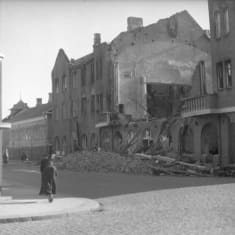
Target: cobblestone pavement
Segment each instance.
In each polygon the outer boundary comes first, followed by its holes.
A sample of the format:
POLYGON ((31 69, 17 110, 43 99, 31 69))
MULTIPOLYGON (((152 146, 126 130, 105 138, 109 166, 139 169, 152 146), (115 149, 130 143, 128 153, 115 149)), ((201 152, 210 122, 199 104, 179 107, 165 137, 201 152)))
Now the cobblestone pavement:
POLYGON ((209 234, 218 235, 235 234, 235 184, 228 184, 224 185, 220 185, 173 189, 156 191, 105 198, 98 199, 104 206, 104 210, 99 212, 82 213, 64 218, 39 221, 16 223, 0 224, 0 235, 53 235, 88 234, 94 235, 131 234, 141 235, 146 234, 167 234, 180 235, 184 234, 191 235, 198 234, 202 235, 209 234))

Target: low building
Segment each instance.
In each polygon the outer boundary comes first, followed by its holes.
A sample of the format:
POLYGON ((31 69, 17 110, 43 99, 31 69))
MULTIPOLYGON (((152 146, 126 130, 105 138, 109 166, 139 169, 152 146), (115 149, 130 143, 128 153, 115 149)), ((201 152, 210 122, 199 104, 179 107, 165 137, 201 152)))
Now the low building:
POLYGON ((8 149, 10 159, 21 159, 23 156, 28 158, 30 160, 40 160, 44 155, 48 154, 51 150, 51 139, 50 135, 51 117, 51 102, 45 103, 47 104, 42 104, 42 99, 38 98, 37 103, 35 107, 30 108, 25 104, 21 101, 16 104, 11 111, 12 111, 8 118, 5 118, 5 121, 11 123, 11 128, 9 131, 9 143, 5 144, 8 149), (23 108, 16 113, 13 111, 20 107, 19 106, 23 108))

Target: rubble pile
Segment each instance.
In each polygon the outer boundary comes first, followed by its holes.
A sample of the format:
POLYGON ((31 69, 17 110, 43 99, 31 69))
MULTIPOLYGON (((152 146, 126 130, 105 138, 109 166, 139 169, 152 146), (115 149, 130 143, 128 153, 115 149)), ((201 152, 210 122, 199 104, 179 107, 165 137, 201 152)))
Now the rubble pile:
POLYGON ((208 165, 201 165, 196 163, 196 164, 189 163, 177 160, 174 158, 159 155, 155 155, 137 154, 140 157, 142 157, 142 159, 146 159, 147 161, 151 160, 151 164, 149 161, 149 166, 152 170, 154 175, 171 175, 200 176, 209 176, 214 173, 212 167, 208 165))
POLYGON ((114 172, 119 173, 142 174, 152 174, 152 170, 149 164, 152 160, 148 161, 143 161, 141 157, 130 155, 126 155, 126 156, 111 152, 95 152, 83 151, 81 152, 77 152, 70 154, 55 162, 58 169, 64 169, 75 170, 81 172, 114 172))
POLYGON ((58 169, 64 169, 73 170, 81 172, 113 172, 117 173, 140 174, 163 175, 169 175, 173 176, 177 175, 184 176, 235 176, 235 164, 221 167, 210 164, 199 162, 193 162, 190 158, 186 159, 177 160, 174 155, 170 157, 159 155, 150 155, 142 153, 138 153, 130 155, 121 155, 117 153, 109 152, 95 152, 84 151, 80 152, 77 152, 70 154, 65 157, 56 160, 55 162, 58 169))

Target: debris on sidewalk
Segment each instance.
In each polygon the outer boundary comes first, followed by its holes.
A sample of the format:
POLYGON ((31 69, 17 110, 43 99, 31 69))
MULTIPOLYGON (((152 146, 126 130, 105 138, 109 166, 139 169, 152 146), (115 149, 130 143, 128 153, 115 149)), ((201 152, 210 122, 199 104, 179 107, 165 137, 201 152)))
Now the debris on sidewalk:
POLYGON ((152 159, 154 160, 152 164, 150 165, 149 165, 153 171, 155 175, 167 174, 168 175, 185 175, 190 176, 188 175, 201 176, 209 176, 211 173, 211 167, 203 165, 189 163, 181 161, 176 160, 176 159, 164 156, 158 155, 154 155, 140 154, 136 154, 136 155, 148 160, 152 159))

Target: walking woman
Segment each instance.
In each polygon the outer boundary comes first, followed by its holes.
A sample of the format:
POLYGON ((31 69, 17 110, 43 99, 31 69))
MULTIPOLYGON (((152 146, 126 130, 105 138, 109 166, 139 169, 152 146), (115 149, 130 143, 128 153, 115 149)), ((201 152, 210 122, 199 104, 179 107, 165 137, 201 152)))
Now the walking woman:
POLYGON ((47 163, 47 166, 43 169, 42 176, 42 186, 40 194, 43 195, 48 195, 48 201, 51 202, 53 201, 53 195, 56 194, 56 181, 57 171, 55 166, 54 165, 52 160, 50 158, 47 163))

